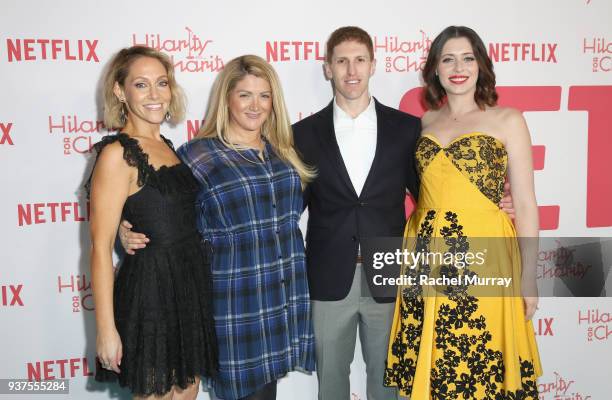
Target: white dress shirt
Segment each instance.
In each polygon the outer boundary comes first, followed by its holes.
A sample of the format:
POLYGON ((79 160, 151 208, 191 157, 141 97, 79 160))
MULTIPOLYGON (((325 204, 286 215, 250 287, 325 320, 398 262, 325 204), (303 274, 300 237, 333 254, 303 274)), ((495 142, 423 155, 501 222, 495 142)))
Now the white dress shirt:
POLYGON ((374 159, 377 141, 377 118, 375 108, 375 104, 371 96, 368 107, 361 113, 357 117, 353 118, 338 106, 335 97, 333 105, 333 119, 336 138, 344 164, 356 193, 359 196, 362 190, 374 159))

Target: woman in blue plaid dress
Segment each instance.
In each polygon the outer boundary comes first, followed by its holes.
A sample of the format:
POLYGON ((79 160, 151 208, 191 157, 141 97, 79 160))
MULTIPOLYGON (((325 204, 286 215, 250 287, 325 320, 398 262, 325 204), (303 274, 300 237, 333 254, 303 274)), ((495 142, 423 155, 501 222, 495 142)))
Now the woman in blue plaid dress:
POLYGON ((243 56, 229 62, 219 76, 211 99, 206 122, 196 139, 179 148, 178 153, 202 186, 197 199, 199 211, 198 226, 203 237, 211 241, 214 252, 212 265, 214 314, 219 347, 219 375, 213 382, 217 396, 224 399, 257 398, 275 398, 276 380, 294 369, 312 371, 314 367, 314 340, 311 319, 303 240, 298 224, 303 209, 301 184, 313 177, 313 172, 302 163, 293 147, 292 133, 277 75, 269 64, 257 56, 243 56))
POLYGON ((303 209, 302 186, 315 176, 313 171, 304 165, 294 150, 292 132, 278 77, 270 65, 260 57, 247 55, 235 59, 228 63, 217 79, 206 116, 206 122, 196 138, 177 149, 179 156, 191 169, 201 186, 197 199, 198 227, 203 238, 212 242, 213 254, 212 266, 214 317, 219 349, 219 373, 211 382, 217 396, 222 399, 248 399, 267 400, 276 398, 276 381, 294 369, 314 371, 314 340, 311 318, 303 239, 298 224, 303 209))

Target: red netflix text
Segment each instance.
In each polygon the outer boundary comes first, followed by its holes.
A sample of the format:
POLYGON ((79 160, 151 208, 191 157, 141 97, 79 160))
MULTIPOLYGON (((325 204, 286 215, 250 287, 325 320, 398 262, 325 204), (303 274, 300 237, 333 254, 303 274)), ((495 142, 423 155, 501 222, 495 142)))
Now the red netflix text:
POLYGON ((35 39, 33 38, 19 39, 6 38, 8 62, 47 60, 76 61, 91 62, 99 62, 99 58, 96 52, 96 48, 99 42, 98 40, 83 40, 53 39, 35 39))
POLYGON ((534 329, 536 335, 541 336, 554 336, 553 328, 554 316, 549 318, 540 318, 533 321, 534 329))
POLYGON ((504 43, 489 43, 489 55, 493 62, 507 62, 511 61, 515 62, 522 61, 548 63, 557 63, 556 51, 558 44, 554 43, 531 43, 508 42, 504 43))
POLYGON ((32 362, 26 364, 28 380, 33 381, 60 379, 71 378, 78 376, 93 376, 88 364, 87 358, 71 358, 69 359, 49 360, 32 362))
POLYGON ((299 61, 317 60, 324 61, 325 57, 324 45, 317 41, 266 41, 266 57, 268 62, 299 61))
POLYGON ((1 301, 0 305, 4 307, 11 307, 18 306, 23 307, 24 305, 23 301, 21 297, 21 292, 23 288, 23 283, 18 285, 4 285, 0 286, 1 301))
POLYGON ((51 202, 47 203, 34 203, 18 204, 17 207, 18 226, 37 224, 61 222, 82 222, 89 221, 90 215, 90 209, 89 202, 82 204, 75 202, 51 202))
POLYGON ((14 145, 13 141, 10 135, 12 127, 13 127, 13 123, 11 121, 10 123, 0 122, 0 145, 14 145))
POLYGON ((192 140, 198 133, 205 120, 188 120, 186 121, 187 141, 188 141, 192 140))

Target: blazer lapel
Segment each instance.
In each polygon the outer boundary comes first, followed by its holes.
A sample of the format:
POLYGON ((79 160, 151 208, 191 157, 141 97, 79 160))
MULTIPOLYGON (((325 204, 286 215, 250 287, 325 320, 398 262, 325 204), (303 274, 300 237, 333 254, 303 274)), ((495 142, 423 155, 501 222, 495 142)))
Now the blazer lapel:
POLYGON ((393 144, 391 143, 387 143, 388 135, 384 134, 390 129, 390 120, 386 116, 379 103, 374 97, 377 120, 377 138, 375 154, 374 158, 363 187, 359 197, 361 200, 367 193, 368 188, 376 178, 377 169, 380 165, 382 158, 383 160, 384 149, 393 144))
POLYGON ((340 151, 338 143, 336 138, 333 120, 333 99, 332 102, 325 108, 321 114, 319 122, 319 129, 322 148, 323 148, 335 170, 338 174, 341 180, 352 194, 357 198, 357 194, 353 186, 340 151))

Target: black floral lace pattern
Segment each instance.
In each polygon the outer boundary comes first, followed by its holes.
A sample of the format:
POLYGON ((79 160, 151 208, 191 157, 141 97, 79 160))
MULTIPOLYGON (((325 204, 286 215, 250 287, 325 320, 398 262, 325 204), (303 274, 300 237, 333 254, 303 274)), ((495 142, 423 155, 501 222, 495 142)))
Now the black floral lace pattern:
MULTIPOLYGON (((119 141, 123 148, 123 158, 129 166, 137 168, 138 172, 137 184, 140 188, 146 184, 156 188, 162 193, 181 192, 195 192, 198 188, 198 183, 193 177, 188 167, 182 163, 171 166, 163 166, 156 170, 149 162, 148 155, 142 149, 137 140, 124 133, 104 136, 100 141, 93 146, 98 157, 102 151, 107 145, 119 141)), ((89 198, 93 173, 93 168, 90 176, 85 185, 87 196, 89 198)), ((169 147, 174 151, 174 146, 170 140, 162 136, 162 138, 169 147)))
POLYGON ((426 136, 422 136, 418 139, 417 144, 416 158, 417 162, 417 170, 420 176, 422 176, 423 172, 435 157, 441 149, 439 145, 432 140, 426 136))
MULTIPOLYGON (((475 392, 484 393, 484 400, 537 400, 538 396, 534 366, 531 360, 519 359, 520 365, 521 388, 514 391, 508 391, 502 388, 505 371, 502 352, 489 346, 494 334, 487 329, 487 322, 484 316, 478 312, 479 306, 479 299, 468 294, 468 285, 458 285, 444 289, 446 302, 440 305, 435 318, 435 348, 442 351, 443 356, 435 360, 435 365, 431 370, 430 383, 431 387, 430 398, 436 400, 463 399, 475 399, 475 392), (469 333, 457 330, 468 327, 469 333)), ((402 290, 402 301, 400 305, 400 326, 391 346, 391 353, 399 361, 387 365, 384 380, 385 385, 395 385, 408 394, 412 392, 416 370, 416 365, 419 352, 424 314, 424 303, 420 286, 414 285, 402 290)), ((445 224, 438 231, 447 247, 446 251, 452 253, 469 251, 469 241, 463 232, 463 228, 456 213, 448 211, 444 215, 445 224)), ((417 251, 427 251, 433 232, 432 222, 437 212, 430 210, 420 226, 417 236, 417 251)), ((448 265, 440 265, 439 274, 453 277, 458 275, 458 269, 448 265)), ((431 274, 431 266, 421 263, 418 267, 418 274, 431 274)), ((468 268, 462 268, 462 274, 475 274, 468 268)))
POLYGON ((502 143, 493 137, 481 134, 464 137, 454 141, 447 147, 443 148, 427 136, 421 137, 417 145, 416 158, 420 176, 426 168, 433 160, 441 149, 449 159, 466 178, 472 183, 492 202, 498 204, 503 195, 503 187, 506 175, 507 159, 507 153, 502 143))
MULTIPOLYGON (((419 351, 423 319, 424 305, 422 294, 422 287, 418 285, 410 285, 402 289, 401 295, 403 300, 400 310, 401 326, 392 344, 392 354, 398 358, 398 362, 385 369, 384 384, 388 386, 394 385, 409 392, 412 390, 413 382, 416 371, 416 362, 419 351)), ((416 239, 416 251, 427 252, 433 232, 432 222, 437 214, 434 210, 430 210, 421 224, 416 239)), ((429 273, 429 265, 421 264, 418 268, 404 269, 403 274, 414 277, 421 273, 429 273)))
POLYGON ((503 193, 503 187, 505 179, 507 162, 507 152, 501 143, 496 139, 487 135, 476 135, 474 136, 468 136, 454 142, 445 149, 445 153, 457 168, 490 200, 496 204, 501 200, 503 193))

